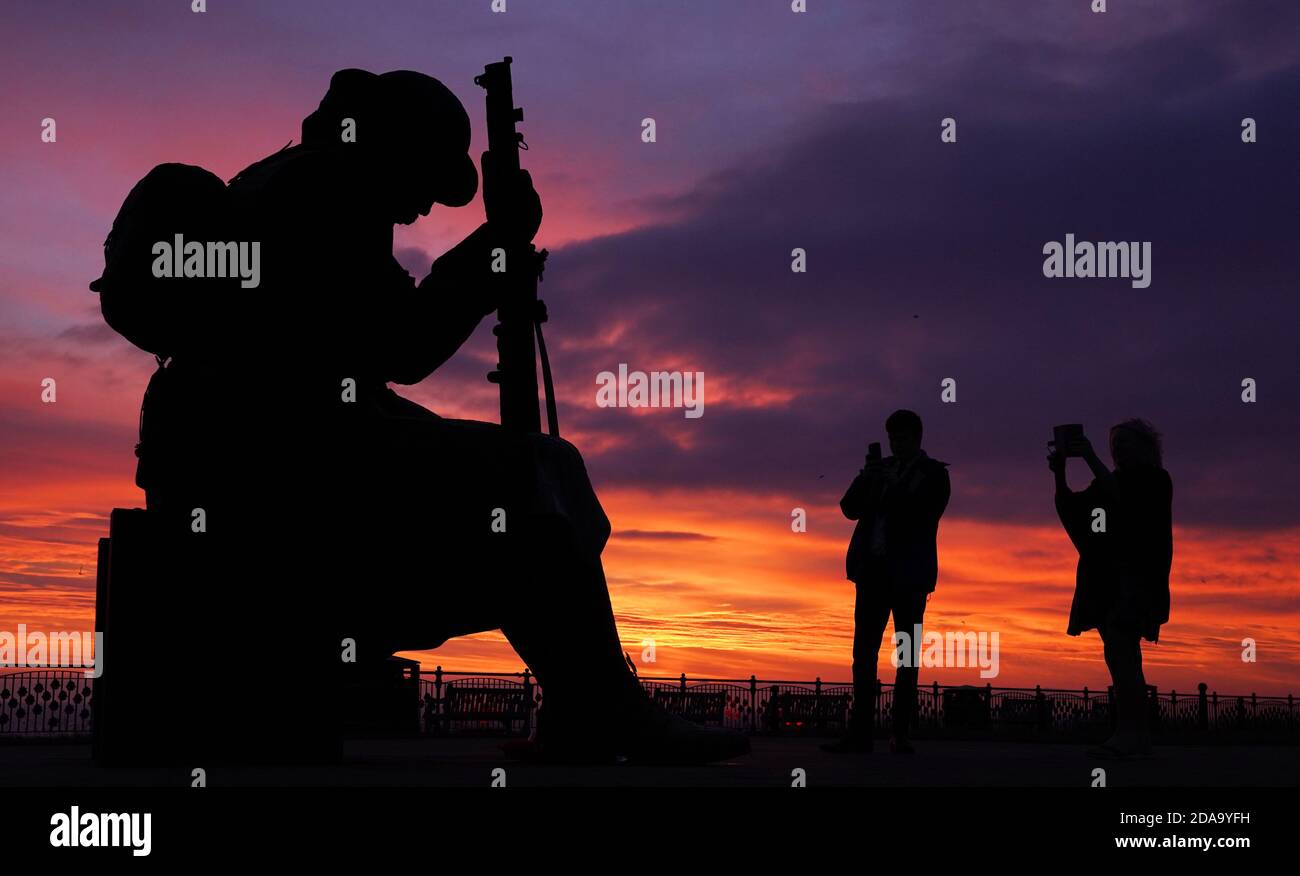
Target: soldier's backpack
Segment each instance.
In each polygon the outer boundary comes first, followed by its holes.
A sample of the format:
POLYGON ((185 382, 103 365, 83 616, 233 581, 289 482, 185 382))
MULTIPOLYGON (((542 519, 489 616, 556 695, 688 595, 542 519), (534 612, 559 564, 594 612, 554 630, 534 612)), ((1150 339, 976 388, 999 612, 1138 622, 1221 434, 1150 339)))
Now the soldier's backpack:
POLYGON ((227 240, 228 197, 225 183, 216 175, 200 167, 176 163, 158 164, 132 188, 122 205, 105 242, 105 268, 102 276, 91 283, 90 289, 100 294, 101 310, 108 325, 139 348, 164 358, 192 348, 201 348, 214 327, 206 315, 228 280, 163 277, 154 276, 155 244, 164 243, 171 247, 179 234, 186 243, 227 240))

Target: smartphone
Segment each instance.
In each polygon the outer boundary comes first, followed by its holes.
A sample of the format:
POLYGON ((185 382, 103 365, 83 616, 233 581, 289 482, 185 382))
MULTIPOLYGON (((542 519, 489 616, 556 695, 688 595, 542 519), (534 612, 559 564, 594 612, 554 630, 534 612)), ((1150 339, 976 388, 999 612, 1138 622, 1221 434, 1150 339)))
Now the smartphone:
POLYGON ((1068 447, 1075 439, 1083 437, 1084 433, 1082 424, 1065 424, 1054 426, 1053 431, 1053 443, 1057 452, 1064 456, 1069 456, 1068 447))
POLYGON ((868 460, 880 460, 882 455, 881 450, 881 444, 878 442, 873 442, 869 444, 867 455, 868 460))

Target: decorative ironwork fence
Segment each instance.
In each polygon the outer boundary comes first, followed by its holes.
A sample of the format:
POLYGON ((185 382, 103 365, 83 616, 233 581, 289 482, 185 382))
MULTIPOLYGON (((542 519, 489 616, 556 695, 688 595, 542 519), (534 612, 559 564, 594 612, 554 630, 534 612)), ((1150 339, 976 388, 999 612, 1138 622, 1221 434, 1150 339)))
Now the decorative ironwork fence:
MULTIPOLYGON (((1113 712, 1110 691, 933 685, 919 687, 915 734, 921 737, 1019 739, 1053 741, 1088 741, 1103 738, 1111 731, 1113 712)), ((652 699, 666 709, 698 723, 760 734, 791 735, 833 735, 844 732, 855 704, 852 684, 837 682, 699 678, 680 677, 641 677, 639 681, 652 699)), ((525 735, 532 731, 545 694, 530 673, 450 673, 440 668, 420 673, 418 703, 420 732, 431 735, 480 734, 525 735)), ((1300 716, 1293 697, 1221 696, 1201 684, 1193 695, 1148 689, 1154 738, 1165 743, 1300 742, 1300 716)), ((91 732, 94 682, 78 670, 20 670, 0 675, 0 740, 38 737, 86 738, 91 732)), ((878 680, 876 701, 871 705, 873 726, 882 733, 888 729, 894 694, 893 687, 878 680)), ((167 698, 160 690, 158 720, 166 720, 167 698)))
MULTIPOLYGON (((919 688, 915 731, 919 737, 1034 739, 1049 741, 1094 741, 1109 735, 1113 725, 1112 694, 1110 690, 946 686, 935 683, 919 688)), ((641 686, 665 709, 699 723, 754 733, 789 735, 834 735, 845 731, 854 705, 853 685, 841 682, 698 678, 640 677, 641 686)), ((1300 716, 1293 697, 1221 696, 1201 684, 1197 693, 1189 695, 1148 689, 1153 733, 1160 742, 1300 742, 1300 716)), ((536 709, 544 704, 544 693, 529 672, 472 674, 445 672, 440 668, 421 673, 422 727, 429 733, 481 732, 487 730, 525 734, 535 725, 536 709), (477 689, 488 683, 516 691, 510 702, 511 722, 493 721, 465 712, 447 692, 462 684, 477 689), (527 720, 519 711, 527 708, 527 720)), ((893 685, 877 680, 877 695, 871 707, 873 726, 882 733, 888 729, 894 694, 893 685)))
POLYGON ((83 670, 28 670, 0 675, 0 738, 37 736, 52 737, 88 737, 91 731, 93 680, 86 677, 83 670))

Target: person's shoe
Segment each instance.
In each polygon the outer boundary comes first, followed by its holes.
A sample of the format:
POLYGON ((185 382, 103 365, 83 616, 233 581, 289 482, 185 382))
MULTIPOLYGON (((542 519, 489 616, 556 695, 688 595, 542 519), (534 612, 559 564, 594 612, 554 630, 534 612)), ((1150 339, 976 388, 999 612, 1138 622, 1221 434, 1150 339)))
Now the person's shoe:
POLYGON ((846 753, 869 753, 873 751, 873 739, 869 736, 854 736, 850 735, 834 742, 824 744, 820 746, 821 750, 831 753, 841 754, 846 753))
POLYGON ((909 741, 905 738, 895 736, 891 737, 889 745, 891 753, 899 755, 915 755, 915 749, 909 741))

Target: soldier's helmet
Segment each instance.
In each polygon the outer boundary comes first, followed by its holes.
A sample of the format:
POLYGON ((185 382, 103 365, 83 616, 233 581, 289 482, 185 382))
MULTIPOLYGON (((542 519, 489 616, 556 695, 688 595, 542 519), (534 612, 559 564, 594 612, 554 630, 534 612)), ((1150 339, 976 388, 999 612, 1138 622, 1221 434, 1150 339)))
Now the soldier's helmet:
POLYGON ((478 187, 478 172, 468 152, 471 136, 470 119, 459 99, 437 79, 418 72, 401 70, 378 74, 355 68, 336 71, 318 109, 302 122, 302 142, 309 146, 345 145, 401 167, 437 168, 434 190, 436 202, 455 207, 463 206, 473 199, 478 187), (356 142, 343 144, 342 133, 345 120, 351 119, 356 142))

